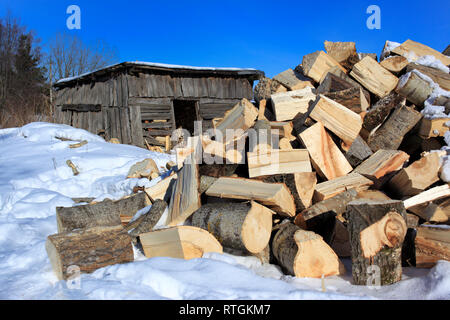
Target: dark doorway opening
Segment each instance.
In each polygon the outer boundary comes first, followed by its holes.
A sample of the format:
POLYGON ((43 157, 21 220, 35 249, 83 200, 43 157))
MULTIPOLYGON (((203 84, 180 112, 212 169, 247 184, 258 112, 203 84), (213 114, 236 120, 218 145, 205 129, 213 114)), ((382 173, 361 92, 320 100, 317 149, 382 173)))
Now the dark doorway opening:
POLYGON ((198 120, 197 110, 196 105, 197 101, 185 100, 175 100, 173 101, 176 129, 181 127, 189 131, 193 136, 194 132, 194 122, 198 120))

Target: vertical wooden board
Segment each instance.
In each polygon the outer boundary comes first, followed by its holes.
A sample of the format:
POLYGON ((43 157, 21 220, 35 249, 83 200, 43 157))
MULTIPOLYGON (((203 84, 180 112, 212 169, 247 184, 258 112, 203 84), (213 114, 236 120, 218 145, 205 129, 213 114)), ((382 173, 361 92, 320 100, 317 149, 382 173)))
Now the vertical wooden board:
POLYGON ((108 140, 112 138, 117 138, 117 134, 115 129, 113 113, 113 109, 116 107, 111 107, 107 109, 107 114, 108 132, 108 140))
POLYGON ((208 83, 207 78, 203 77, 201 77, 200 80, 200 87, 199 97, 207 97, 209 96, 208 87, 208 83))
POLYGON ((62 122, 61 123, 62 115, 61 106, 56 106, 54 109, 54 113, 53 118, 55 122, 56 123, 61 124, 62 122))
POLYGON ((238 98, 241 99, 245 97, 246 88, 245 85, 244 81, 247 81, 244 79, 238 78, 234 80, 235 82, 236 91, 235 93, 236 97, 234 98, 238 98))
POLYGON ((120 111, 121 127, 122 143, 124 144, 128 144, 132 143, 131 139, 130 126, 129 109, 127 108, 121 108, 120 111))
POLYGON ((120 107, 118 108, 114 108, 114 116, 115 122, 114 120, 115 127, 116 133, 117 131, 117 135, 116 137, 121 141, 119 142, 123 143, 121 128, 121 124, 120 111, 121 108, 120 107))
POLYGON ((111 135, 111 132, 109 123, 109 119, 108 110, 111 108, 109 107, 102 107, 102 112, 101 110, 102 118, 102 125, 106 135, 105 137, 107 140, 110 139, 111 135))
POLYGON ((88 112, 80 112, 79 115, 79 128, 80 128, 84 130, 88 130, 88 121, 87 116, 88 112))
POLYGON ((175 96, 175 92, 174 81, 172 77, 168 75, 165 76, 166 82, 166 84, 168 92, 168 97, 172 97, 175 96))
POLYGON ((127 107, 128 99, 128 77, 127 73, 123 73, 121 76, 122 88, 122 107, 126 108, 127 107))
POLYGON ((174 86, 174 97, 175 99, 183 96, 182 89, 181 78, 175 77, 176 78, 172 78, 172 79, 174 86))
POLYGON ((176 122, 174 109, 173 100, 170 103, 171 122, 172 124, 172 131, 176 130, 176 122))
POLYGON ((130 119, 131 143, 136 146, 143 147, 144 145, 143 133, 141 115, 141 110, 139 106, 130 106, 129 111, 130 109, 130 119))

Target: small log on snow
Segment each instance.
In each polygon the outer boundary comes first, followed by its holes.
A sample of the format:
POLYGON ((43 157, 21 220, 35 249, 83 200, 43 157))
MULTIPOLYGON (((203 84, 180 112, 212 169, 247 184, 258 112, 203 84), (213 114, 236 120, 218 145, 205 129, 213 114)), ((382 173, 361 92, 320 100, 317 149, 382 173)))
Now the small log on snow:
POLYGON ((374 183, 373 187, 377 189, 381 188, 387 180, 391 178, 394 173, 401 169, 406 161, 409 160, 409 155, 402 151, 392 150, 384 150, 380 149, 371 156, 359 165, 353 172, 359 173, 368 178, 372 180, 374 183))
POLYGON ((353 188, 358 192, 364 190, 368 189, 374 182, 358 173, 350 173, 350 174, 317 184, 314 193, 314 202, 317 202, 331 198, 338 194, 346 191, 353 188))
POLYGON ((204 253, 212 252, 223 253, 223 248, 213 235, 203 229, 191 226, 179 226, 175 227, 162 229, 146 233, 140 234, 139 238, 143 248, 145 256, 148 258, 159 257, 169 257, 189 260, 187 259, 201 258, 204 253))
POLYGON ((401 201, 386 200, 384 201, 372 201, 364 199, 351 202, 347 205, 347 211, 344 216, 348 222, 348 229, 350 237, 352 252, 352 271, 354 284, 359 285, 387 285, 392 284, 401 280, 402 270, 401 251, 403 242, 407 231, 406 220, 406 211, 401 201), (379 269, 379 279, 377 279, 373 279, 374 266, 379 269))
POLYGON ((446 66, 450 65, 450 58, 435 50, 427 46, 417 42, 411 40, 407 40, 399 46, 392 50, 391 52, 400 55, 407 57, 406 58, 419 57, 427 55, 431 55, 442 62, 446 66))
POLYGON ((392 114, 388 118, 374 133, 369 136, 368 140, 368 144, 374 152, 378 151, 380 149, 393 150, 397 150, 401 144, 405 135, 421 120, 422 114, 410 107, 405 106, 401 106, 396 108, 392 114))
POLYGON ((311 204, 315 186, 317 182, 316 173, 314 172, 299 172, 301 173, 287 174, 281 174, 266 176, 258 177, 257 179, 267 183, 284 183, 289 189, 294 199, 297 212, 304 209, 309 207, 311 204))
POLYGON ((439 180, 440 160, 440 155, 435 151, 434 153, 430 153, 424 156, 399 172, 390 180, 388 185, 391 190, 401 197, 406 196, 412 196, 418 194, 439 180))
POLYGON ((323 51, 318 51, 304 56, 302 62, 303 71, 306 76, 310 78, 319 83, 323 76, 327 73, 330 68, 337 66, 345 73, 346 71, 337 61, 323 51))
POLYGON ((423 106, 425 101, 433 93, 433 89, 429 83, 421 77, 415 72, 411 72, 401 77, 396 90, 399 94, 403 96, 409 101, 417 106, 423 106))
POLYGON ((320 278, 324 276, 340 275, 345 273, 345 268, 333 250, 323 241, 322 237, 313 232, 303 230, 291 223, 282 224, 274 237, 272 244, 272 250, 275 257, 286 273, 298 277, 320 278))
POLYGON ((362 118, 356 113, 336 102, 328 98, 323 95, 319 95, 319 98, 314 102, 310 116, 314 120, 322 122, 324 126, 338 136, 346 145, 351 145, 358 135, 362 127, 362 118))
POLYGON ((450 117, 444 117, 446 118, 442 118, 428 119, 422 118, 422 119, 419 130, 419 135, 423 138, 425 139, 433 137, 443 137, 448 130, 449 132, 450 124, 450 117))
POLYGON ((272 217, 275 212, 253 201, 249 202, 237 203, 216 203, 204 205, 192 215, 192 225, 206 230, 216 237, 221 244, 225 247, 252 253, 256 254, 264 250, 267 246, 269 242, 272 230, 272 217))
POLYGON ((359 165, 373 154, 372 150, 370 148, 361 136, 358 136, 353 142, 349 149, 346 151, 345 156, 349 163, 352 167, 356 167, 359 165))
POLYGON ((277 174, 285 174, 303 172, 311 172, 312 170, 308 150, 304 149, 294 149, 290 150, 274 150, 263 153, 259 153, 251 152, 247 153, 249 178, 261 176, 277 174))
POLYGON ((409 62, 405 57, 401 56, 394 56, 384 59, 381 63, 380 61, 380 65, 390 72, 394 74, 398 74, 399 73, 404 69, 406 68, 409 63, 409 62))
POLYGON ((206 191, 206 195, 216 197, 257 201, 284 216, 292 217, 295 216, 295 205, 293 197, 286 185, 281 183, 266 183, 255 180, 240 178, 229 178, 223 177, 215 181, 211 187, 206 191))
POLYGON ((291 69, 289 69, 273 77, 273 80, 276 80, 291 91, 303 89, 306 87, 309 87, 314 88, 313 83, 312 85, 311 80, 299 73, 298 73, 291 69))
POLYGON ((445 185, 438 186, 422 192, 419 194, 407 199, 403 201, 406 209, 422 204, 436 200, 448 197, 450 196, 450 185, 448 184, 443 184, 445 185))
POLYGON ((377 102, 369 109, 364 118, 363 123, 363 128, 370 132, 382 124, 383 124, 390 114, 392 110, 405 104, 405 98, 401 96, 394 92, 384 97, 377 102))
POLYGON ((313 92, 311 87, 307 87, 300 90, 291 91, 284 93, 276 93, 271 96, 272 104, 275 115, 276 121, 282 121, 291 120, 299 113, 303 114, 307 113, 310 103, 316 99, 316 96, 313 92))
POLYGON ((330 180, 347 174, 353 170, 352 166, 350 165, 345 157, 333 141, 330 135, 326 131, 322 123, 318 122, 302 132, 299 136, 300 139, 307 149, 311 158, 314 167, 320 176, 326 179, 330 180))
POLYGON ((394 90, 398 82, 398 78, 378 64, 378 62, 371 57, 367 56, 359 62, 354 65, 350 75, 354 78, 360 83, 368 90, 377 96, 381 98, 387 95, 394 90))
POLYGON ((76 276, 76 272, 87 273, 91 273, 100 268, 110 265, 131 262, 134 260, 134 255, 130 235, 120 232, 123 230, 121 226, 113 227, 100 227, 52 235, 47 238, 46 249, 49 258, 53 269, 59 280, 67 280, 72 276, 76 276))
POLYGON ((174 226, 185 221, 191 214, 201 206, 200 195, 199 191, 200 179, 198 170, 198 166, 195 162, 195 157, 193 152, 189 157, 189 163, 185 163, 182 169, 178 173, 178 177, 172 189, 172 193, 170 198, 169 213, 167 221, 167 226, 174 226))
POLYGON ((57 224, 59 233, 68 232, 78 229, 83 229, 97 227, 108 227, 121 225, 121 218, 132 217, 138 211, 151 204, 150 202, 144 193, 140 192, 116 201, 112 201, 108 199, 94 204, 90 204, 72 207, 57 207, 56 212, 57 224))
POLYGON ((71 160, 67 160, 66 163, 72 170, 74 176, 80 175, 79 174, 80 172, 79 171, 76 166, 75 166, 71 160))
POLYGON ((69 148, 75 149, 73 148, 79 148, 87 144, 89 142, 85 140, 84 140, 78 143, 69 145, 69 148))
POLYGON ((416 267, 423 268, 432 268, 436 264, 438 260, 443 260, 450 261, 450 229, 446 228, 430 227, 432 226, 427 227, 418 227, 415 241, 415 245, 416 267))
POLYGON ((157 166, 154 160, 150 158, 144 160, 133 165, 130 169, 127 175, 127 178, 147 178, 151 177, 152 173, 160 174, 159 168, 157 166))
POLYGON ((129 235, 135 240, 139 235, 139 234, 148 232, 152 231, 153 227, 158 223, 164 212, 167 207, 167 203, 163 200, 157 199, 153 204, 151 208, 148 213, 142 215, 134 221, 127 224, 124 228, 125 231, 129 231, 129 235))

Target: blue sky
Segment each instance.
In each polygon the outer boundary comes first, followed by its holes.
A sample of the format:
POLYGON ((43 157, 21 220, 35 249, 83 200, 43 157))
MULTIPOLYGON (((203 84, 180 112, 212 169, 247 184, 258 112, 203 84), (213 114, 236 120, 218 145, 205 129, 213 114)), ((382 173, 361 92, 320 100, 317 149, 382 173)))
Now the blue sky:
POLYGON ((102 39, 117 49, 120 61, 135 60, 201 66, 230 67, 249 67, 264 70, 269 78, 288 68, 292 68, 301 63, 303 55, 323 49, 323 41, 355 41, 358 51, 380 54, 385 40, 401 42, 410 39, 421 42, 441 51, 450 43, 450 0, 374 1, 356 0, 334 1, 293 1, 275 0, 271 1, 201 0, 182 1, 92 0, 0 0, 0 16, 10 10, 14 16, 20 17, 22 24, 35 31, 43 44, 57 32, 75 33, 86 42, 93 42, 97 39, 102 39), (66 26, 66 9, 71 3, 81 7, 81 30, 68 30, 66 26), (369 30, 366 26, 366 20, 370 15, 366 13, 367 6, 377 4, 381 10, 381 30, 369 30))

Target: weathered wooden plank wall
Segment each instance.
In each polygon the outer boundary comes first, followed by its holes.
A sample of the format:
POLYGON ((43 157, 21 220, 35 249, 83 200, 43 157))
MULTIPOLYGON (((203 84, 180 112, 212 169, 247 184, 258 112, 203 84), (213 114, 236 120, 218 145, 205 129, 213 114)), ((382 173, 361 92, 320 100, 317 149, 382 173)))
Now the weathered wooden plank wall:
POLYGON ((161 136, 170 135, 175 128, 175 118, 173 106, 173 99, 183 99, 197 101, 196 110, 201 120, 204 120, 203 128, 206 130, 212 126, 211 119, 223 117, 226 111, 230 109, 243 98, 253 99, 252 83, 247 78, 227 77, 173 76, 169 74, 158 74, 139 72, 135 72, 131 74, 121 73, 94 82, 78 84, 72 87, 62 88, 55 93, 55 121, 87 130, 95 134, 104 131, 107 139, 117 138, 123 143, 144 146, 143 136, 161 136), (66 111, 65 105, 81 105, 66 111), (91 106, 86 105, 98 105, 101 109, 93 111, 91 106), (83 110, 79 112, 74 110, 83 110))

